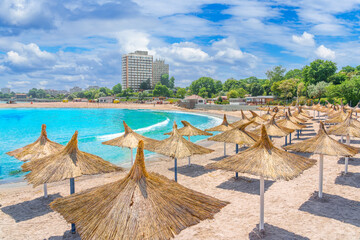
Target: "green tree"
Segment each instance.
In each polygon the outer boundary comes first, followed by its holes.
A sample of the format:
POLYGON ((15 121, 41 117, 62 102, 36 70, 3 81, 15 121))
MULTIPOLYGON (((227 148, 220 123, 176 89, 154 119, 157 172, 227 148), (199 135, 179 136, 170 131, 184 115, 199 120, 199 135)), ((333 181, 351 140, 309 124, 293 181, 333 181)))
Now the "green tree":
POLYGON ((169 86, 167 86, 171 89, 174 89, 175 83, 175 78, 172 76, 169 80, 169 86))
POLYGON ((318 82, 316 85, 314 84, 308 86, 307 90, 309 97, 314 98, 319 98, 324 97, 325 93, 326 93, 326 89, 330 84, 324 81, 320 81, 322 82, 318 82))
POLYGON ((122 87, 120 83, 118 84, 116 84, 112 89, 113 93, 116 94, 120 94, 122 91, 122 87))
POLYGON ((238 81, 232 78, 229 79, 228 79, 224 82, 223 86, 223 90, 227 92, 228 91, 232 89, 235 89, 239 87, 238 81))
POLYGON ((341 72, 343 72, 348 73, 356 71, 355 70, 355 68, 348 65, 349 66, 342 67, 341 72))
POLYGON ((202 87, 199 91, 199 96, 203 97, 204 98, 208 98, 209 96, 209 94, 206 88, 207 87, 202 87))
POLYGON ((160 82, 162 85, 169 86, 169 75, 167 74, 162 74, 161 77, 161 81, 160 82))
POLYGON ((227 93, 227 97, 228 99, 233 98, 238 98, 239 96, 239 95, 238 91, 237 91, 233 89, 231 90, 227 93))
POLYGON ((179 98, 184 98, 186 94, 186 89, 184 88, 180 88, 177 90, 176 97, 179 98))
POLYGON ((293 79, 287 79, 289 80, 284 80, 279 82, 278 90, 280 91, 280 98, 285 99, 290 99, 296 96, 297 84, 297 80, 293 79))
POLYGON ((255 83, 251 84, 250 88, 250 92, 252 96, 259 96, 263 94, 264 92, 264 88, 258 83, 255 83))
POLYGON ((170 96, 170 92, 168 88, 166 87, 168 86, 163 85, 160 83, 158 83, 155 87, 153 91, 153 95, 155 96, 159 96, 168 97, 170 96))
POLYGON ((283 80, 284 78, 284 73, 287 70, 280 65, 278 66, 274 66, 272 70, 268 70, 266 73, 267 78, 269 79, 271 83, 272 83, 283 80))
POLYGON ((216 94, 222 91, 223 89, 223 85, 221 81, 220 80, 216 80, 218 81, 215 81, 215 94, 216 94))
POLYGON ((151 86, 150 79, 147 79, 147 80, 141 83, 139 87, 141 88, 139 89, 146 90, 151 89, 151 86))
POLYGON ((248 95, 248 93, 245 89, 241 88, 239 88, 236 90, 238 93, 240 98, 244 98, 247 93, 248 95))
POLYGON ((266 95, 270 95, 271 91, 272 84, 271 84, 270 80, 266 80, 262 85, 264 89, 264 90, 266 93, 266 95))
POLYGON ((199 94, 200 89, 204 87, 208 93, 209 95, 214 94, 216 93, 215 88, 215 80, 209 77, 202 77, 192 82, 189 88, 193 94, 199 94))
POLYGON ((308 85, 312 84, 316 84, 320 82, 329 82, 329 77, 336 73, 337 68, 336 63, 326 60, 328 61, 326 61, 318 59, 312 62, 311 62, 309 66, 304 67, 302 72, 304 79, 305 84, 308 85))
POLYGON ((334 84, 340 84, 345 81, 349 79, 349 78, 346 73, 347 72, 340 71, 340 72, 333 75, 328 78, 328 82, 330 82, 334 84))
POLYGON ((284 78, 287 79, 293 78, 296 79, 301 79, 302 77, 302 70, 298 69, 292 69, 294 70, 290 70, 285 74, 284 78))
POLYGON ((350 101, 352 106, 356 105, 360 100, 360 76, 356 76, 348 80, 347 80, 340 85, 341 98, 342 97, 344 97, 348 104, 350 101))
POLYGON ((112 92, 109 88, 105 87, 101 87, 99 90, 99 92, 105 93, 104 94, 105 96, 109 96, 113 93, 112 92))

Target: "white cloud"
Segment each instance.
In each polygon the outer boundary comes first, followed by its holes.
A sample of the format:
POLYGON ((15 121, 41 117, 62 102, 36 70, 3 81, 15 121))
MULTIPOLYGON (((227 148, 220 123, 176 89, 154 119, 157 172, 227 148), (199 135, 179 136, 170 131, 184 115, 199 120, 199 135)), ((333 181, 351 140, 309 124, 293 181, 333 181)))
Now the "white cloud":
POLYGON ((323 59, 334 60, 335 58, 335 51, 330 50, 332 49, 327 48, 323 45, 320 46, 316 49, 315 54, 319 57, 323 59))
POLYGON ((118 43, 120 46, 121 52, 126 53, 133 52, 136 50, 148 50, 148 45, 150 42, 149 35, 146 33, 139 31, 131 29, 132 30, 126 30, 122 31, 117 34, 118 43))
POLYGON ((175 62, 175 61, 190 62, 202 62, 210 60, 210 56, 195 44, 188 42, 183 42, 181 43, 175 43, 173 44, 169 47, 165 47, 153 49, 155 55, 160 56, 163 58, 170 59, 175 62))
POLYGON ((310 34, 306 32, 305 32, 300 36, 292 35, 292 40, 296 43, 303 46, 314 46, 315 44, 314 35, 310 34))
POLYGON ((339 24, 334 24, 322 23, 324 24, 319 24, 314 26, 311 30, 313 32, 319 35, 334 36, 342 36, 347 35, 349 34, 347 29, 343 26, 339 24))

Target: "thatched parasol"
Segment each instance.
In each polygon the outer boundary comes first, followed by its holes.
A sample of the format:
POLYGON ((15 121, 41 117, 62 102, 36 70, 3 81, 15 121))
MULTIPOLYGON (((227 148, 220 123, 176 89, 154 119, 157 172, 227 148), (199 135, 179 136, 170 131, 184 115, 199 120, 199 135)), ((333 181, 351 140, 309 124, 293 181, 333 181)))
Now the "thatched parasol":
MULTIPOLYGON (((64 147, 63 145, 59 144, 48 139, 46 129, 46 125, 44 124, 43 123, 40 137, 33 143, 21 148, 12 151, 7 153, 7 154, 25 162, 42 158, 58 152, 62 150, 64 147)), ((47 185, 48 184, 44 183, 44 197, 46 198, 48 197, 47 190, 47 185)))
MULTIPOLYGON (((235 128, 238 128, 243 125, 251 121, 243 112, 243 110, 241 110, 241 120, 235 121, 237 122, 233 122, 231 125, 235 128)), ((251 124, 247 126, 257 126, 260 125, 254 122, 251 124)))
MULTIPOLYGON (((76 131, 72 138, 68 143, 65 148, 59 152, 40 159, 34 160, 23 164, 21 168, 25 171, 32 171, 25 176, 25 179, 35 187, 41 184, 55 182, 70 179, 70 194, 75 193, 75 187, 74 178, 84 175, 90 175, 124 170, 122 168, 112 164, 95 155, 80 151, 78 148, 78 142, 77 140, 78 132, 76 131)), ((75 232, 75 225, 72 225, 72 232, 75 232)))
POLYGON ((154 239, 163 240, 172 238, 186 228, 196 224, 205 219, 212 219, 216 213, 220 211, 228 203, 187 188, 163 176, 156 173, 146 171, 143 152, 144 146, 143 141, 139 141, 135 162, 127 176, 123 179, 70 196, 63 198, 58 198, 50 204, 51 208, 59 213, 64 217, 66 221, 76 223, 78 227, 78 231, 82 240, 97 239, 132 239, 136 240, 149 239, 154 239))
POLYGON ((338 112, 331 115, 329 115, 329 119, 324 122, 326 123, 339 123, 343 122, 347 118, 347 114, 345 110, 346 109, 342 109, 338 111, 338 112))
MULTIPOLYGON (((183 136, 187 136, 188 137, 188 141, 190 141, 190 137, 193 136, 201 136, 199 135, 206 136, 210 136, 214 134, 210 133, 209 133, 205 131, 204 131, 193 126, 188 122, 183 120, 184 121, 181 121, 184 126, 183 128, 178 129, 179 134, 183 136)), ((164 135, 170 135, 173 133, 171 132, 167 132, 169 133, 165 133, 164 135)), ((189 159, 188 165, 190 165, 191 164, 190 159, 190 155, 188 161, 189 159)))
POLYGON ((216 131, 223 132, 229 130, 233 128, 233 125, 229 123, 228 124, 227 118, 225 113, 223 117, 223 121, 220 125, 207 129, 204 130, 207 131, 216 131))
POLYGON ((322 198, 322 193, 323 171, 323 155, 342 156, 352 156, 358 153, 358 149, 341 143, 330 137, 327 133, 324 126, 323 122, 320 122, 320 126, 317 135, 311 138, 295 144, 284 147, 284 149, 299 152, 305 152, 309 153, 320 154, 319 175, 319 198, 322 198))
MULTIPOLYGON (((284 127, 278 125, 275 120, 276 114, 275 114, 269 122, 265 124, 264 125, 266 129, 267 133, 270 137, 285 137, 285 145, 287 145, 287 135, 288 135, 293 132, 295 130, 284 127)), ((258 135, 262 134, 261 133, 261 127, 255 128, 252 132, 258 135)))
POLYGON ((175 163, 174 165, 175 177, 175 181, 177 181, 177 159, 179 159, 195 155, 199 155, 206 154, 213 152, 214 150, 206 148, 188 141, 181 136, 178 131, 177 127, 176 122, 174 122, 173 131, 170 137, 161 141, 157 144, 155 146, 152 151, 173 158, 175 163))
MULTIPOLYGON (((352 112, 349 112, 345 121, 329 128, 328 131, 329 135, 346 136, 346 144, 350 146, 350 137, 356 137, 360 138, 360 122, 352 118, 352 112)), ((348 163, 349 157, 345 157, 345 175, 348 171, 348 163)))
POLYGON ((270 111, 269 109, 266 113, 261 116, 262 119, 266 121, 270 120, 273 116, 274 115, 270 113, 270 111))
POLYGON ((288 116, 291 121, 301 124, 299 123, 306 123, 307 121, 308 120, 301 119, 296 117, 291 114, 291 111, 289 107, 288 112, 288 116))
POLYGON ((249 119, 251 120, 260 125, 261 124, 263 124, 267 121, 265 120, 260 117, 258 117, 260 116, 253 111, 251 110, 248 111, 252 114, 252 117, 249 119))
POLYGON ((260 176, 260 224, 259 226, 260 230, 264 230, 264 178, 268 178, 276 180, 282 179, 285 180, 290 180, 298 176, 305 170, 314 165, 316 161, 284 151, 274 146, 268 137, 264 124, 261 128, 261 136, 258 142, 248 149, 237 154, 214 163, 209 164, 205 167, 210 168, 251 174, 256 176, 260 176))
MULTIPOLYGON (((300 130, 307 127, 306 126, 292 121, 290 119, 287 112, 286 111, 285 118, 278 121, 277 122, 277 123, 280 127, 284 127, 290 129, 297 130, 299 134, 299 130, 300 130)), ((291 145, 291 132, 289 138, 289 142, 291 145)), ((299 138, 299 135, 298 136, 299 138)))
POLYGON ((102 144, 107 145, 129 148, 131 152, 131 166, 133 163, 133 148, 137 147, 139 141, 142 140, 145 142, 145 149, 150 151, 152 150, 152 146, 158 143, 159 141, 154 139, 148 138, 139 134, 135 132, 127 125, 125 121, 123 121, 124 128, 125 132, 122 136, 103 142, 102 143, 102 144))

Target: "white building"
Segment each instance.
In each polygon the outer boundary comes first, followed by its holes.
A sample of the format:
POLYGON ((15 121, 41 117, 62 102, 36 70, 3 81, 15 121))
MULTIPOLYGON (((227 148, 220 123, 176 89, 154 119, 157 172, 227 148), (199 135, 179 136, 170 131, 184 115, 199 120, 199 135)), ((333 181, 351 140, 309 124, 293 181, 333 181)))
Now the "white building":
POLYGON ((99 103, 113 103, 115 99, 116 98, 112 96, 108 96, 106 97, 99 97, 99 103))
POLYGON ((4 94, 10 94, 11 90, 10 88, 1 88, 1 93, 4 94))
POLYGON ((161 82, 161 76, 164 74, 169 74, 169 64, 165 64, 165 60, 156 59, 153 63, 152 75, 152 79, 151 86, 154 87, 157 83, 161 82))
POLYGON ((204 104, 206 103, 205 99, 197 95, 190 95, 192 96, 185 97, 184 100, 186 102, 195 101, 197 105, 198 104, 204 104))
POLYGON ((152 84, 152 75, 153 55, 148 55, 148 51, 135 51, 134 53, 124 54, 122 57, 122 89, 131 88, 136 91, 140 89, 140 84, 145 81, 149 79, 152 84))

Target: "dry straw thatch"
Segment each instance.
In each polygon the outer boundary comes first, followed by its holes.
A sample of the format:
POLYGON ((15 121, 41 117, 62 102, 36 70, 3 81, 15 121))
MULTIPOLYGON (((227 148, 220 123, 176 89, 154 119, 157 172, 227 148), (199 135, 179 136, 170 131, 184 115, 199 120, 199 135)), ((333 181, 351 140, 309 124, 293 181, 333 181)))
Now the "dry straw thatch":
POLYGON ((294 154, 285 151, 275 147, 268 137, 264 124, 261 128, 261 135, 260 140, 248 149, 237 154, 214 163, 209 164, 205 167, 213 169, 221 169, 229 171, 240 172, 277 180, 281 179, 286 180, 292 179, 299 175, 305 170, 314 165, 316 161, 294 154))
POLYGON ((252 122, 248 122, 240 127, 241 128, 234 128, 230 130, 223 132, 212 137, 208 138, 208 140, 213 141, 231 143, 235 143, 235 144, 251 146, 252 145, 258 140, 258 138, 255 134, 255 137, 254 134, 250 135, 249 133, 245 131, 245 129, 248 125, 252 124, 252 122))
POLYGON ((248 111, 252 114, 252 117, 249 119, 260 125, 266 123, 266 120, 265 120, 260 117, 259 116, 258 114, 251 110, 248 111))
MULTIPOLYGON (((246 116, 241 109, 241 120, 235 121, 237 122, 233 122, 231 125, 235 128, 238 128, 245 124, 246 124, 252 120, 249 120, 248 116, 247 118, 246 116)), ((251 124, 247 126, 257 126, 260 125, 254 122, 251 124)))
POLYGON ((327 133, 324 126, 323 122, 320 122, 320 126, 317 135, 311 138, 292 145, 288 145, 283 149, 299 152, 303 152, 319 154, 337 156, 352 156, 358 153, 358 149, 341 143, 330 137, 327 133))
POLYGON ((140 140, 137 152, 135 163, 127 176, 120 180, 76 194, 63 198, 57 199, 50 204, 51 208, 60 213, 68 222, 76 224, 80 235, 83 240, 96 239, 132 239, 136 240, 151 239, 163 240, 172 238, 186 228, 196 224, 203 220, 211 218, 224 207, 228 203, 187 188, 159 174, 146 171, 145 166, 143 148, 143 142, 140 140))
POLYGON ((306 126, 304 125, 302 125, 298 123, 291 121, 287 113, 286 112, 285 118, 278 121, 277 120, 277 124, 281 127, 282 127, 295 130, 300 130, 304 128, 306 128, 306 126))
MULTIPOLYGON (((275 114, 269 122, 265 124, 264 125, 266 129, 267 134, 270 136, 283 137, 288 135, 294 131, 293 129, 285 128, 287 127, 282 127, 277 124, 275 120, 276 114, 275 114)), ((262 127, 259 127, 252 131, 254 133, 260 135, 262 130, 262 127)))
POLYGON ((266 121, 270 120, 273 116, 274 115, 270 113, 270 111, 269 109, 266 113, 261 116, 262 119, 266 121))
POLYGON ((228 123, 227 118, 225 113, 223 117, 223 121, 220 125, 204 130, 207 131, 216 131, 223 132, 229 130, 233 128, 233 125, 228 123))
POLYGON ((352 118, 352 112, 349 112, 346 119, 343 122, 331 127, 328 129, 328 133, 331 135, 343 136, 347 136, 348 135, 352 137, 360 137, 360 122, 352 118))
POLYGON ((306 120, 300 118, 294 117, 291 113, 291 111, 289 107, 287 114, 288 112, 288 116, 291 121, 294 122, 301 124, 301 123, 305 123, 307 122, 307 118, 306 120))
POLYGON ((135 132, 127 125, 125 121, 123 121, 123 122, 125 133, 121 136, 108 141, 103 142, 102 144, 107 145, 115 146, 119 147, 123 147, 132 149, 137 147, 139 141, 142 140, 144 141, 146 151, 147 150, 152 150, 151 146, 152 147, 160 141, 157 140, 145 137, 135 132))
POLYGON ((7 154, 16 158, 19 160, 24 161, 34 160, 42 158, 58 152, 62 150, 64 146, 58 143, 52 141, 48 139, 46 129, 46 125, 44 124, 43 123, 40 137, 33 143, 26 146, 7 153, 7 154))
POLYGON ((178 131, 176 123, 174 121, 173 131, 170 137, 161 141, 153 147, 152 146, 152 151, 173 158, 181 159, 187 157, 195 155, 207 154, 213 152, 214 150, 206 148, 188 141, 181 136, 178 131))
MULTIPOLYGON (((201 135, 206 136, 212 136, 213 134, 202 130, 195 127, 188 122, 183 120, 184 121, 181 121, 184 126, 185 127, 181 127, 183 128, 178 129, 179 134, 183 136, 197 136, 201 135)), ((165 133, 164 135, 170 135, 173 133, 171 132, 167 132, 169 133, 165 133)))
POLYGON ((32 171, 25 176, 25 179, 35 187, 41 184, 60 181, 65 179, 78 177, 84 175, 90 175, 124 170, 122 168, 112 164, 95 155, 83 152, 78 149, 78 142, 77 140, 78 132, 76 131, 72 138, 63 150, 57 153, 35 160, 25 163, 22 166, 23 171, 32 171))
POLYGON ((347 114, 344 109, 340 110, 338 112, 331 115, 329 115, 329 119, 324 122, 327 123, 342 123, 347 118, 347 114))

